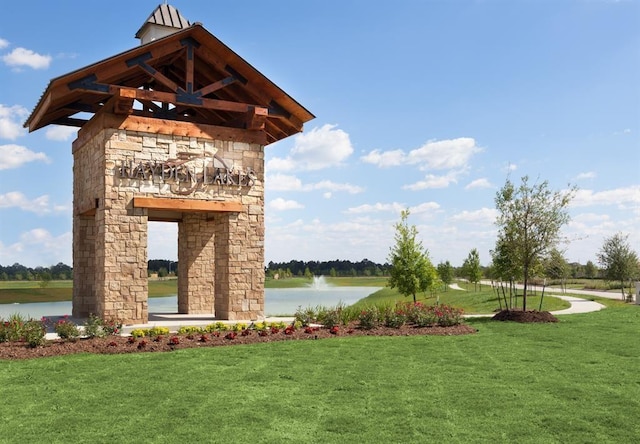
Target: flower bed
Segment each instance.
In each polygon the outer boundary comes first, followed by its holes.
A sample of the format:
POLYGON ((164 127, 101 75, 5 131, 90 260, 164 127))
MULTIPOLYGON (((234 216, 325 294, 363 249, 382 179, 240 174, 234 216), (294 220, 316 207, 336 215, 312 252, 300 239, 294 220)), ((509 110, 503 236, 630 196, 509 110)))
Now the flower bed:
MULTIPOLYGON (((350 336, 458 335, 474 333, 475 329, 463 323, 461 311, 442 306, 436 309, 412 304, 404 304, 393 307, 374 307, 348 313, 344 307, 329 309, 305 310, 303 320, 299 315, 292 324, 257 322, 248 324, 242 322, 231 325, 219 322, 201 328, 193 326, 182 327, 176 332, 171 332, 165 326, 134 330, 130 336, 119 336, 120 326, 113 323, 106 323, 107 327, 89 328, 88 331, 101 333, 90 336, 76 336, 74 327, 68 318, 54 325, 54 329, 71 334, 56 340, 44 341, 46 319, 41 321, 14 319, 6 321, 0 320, 0 359, 24 359, 84 352, 106 354, 145 352, 165 352, 187 348, 223 346, 271 342, 289 340, 314 340, 350 336), (322 326, 315 324, 318 318, 329 320, 322 326), (433 321, 424 322, 427 317, 433 321), (33 340, 33 336, 38 336, 38 340, 33 340)), ((90 318, 89 324, 100 324, 95 318, 90 318)))

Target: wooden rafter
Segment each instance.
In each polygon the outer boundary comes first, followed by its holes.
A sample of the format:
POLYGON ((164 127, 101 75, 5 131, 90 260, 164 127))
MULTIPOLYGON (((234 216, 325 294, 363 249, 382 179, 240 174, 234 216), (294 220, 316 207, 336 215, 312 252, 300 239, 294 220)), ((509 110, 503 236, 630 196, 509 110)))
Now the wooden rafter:
POLYGON ((312 119, 313 115, 203 28, 199 23, 175 33, 52 80, 42 98, 25 124, 32 131, 53 123, 83 127, 88 121, 74 117, 79 112, 95 114, 103 110, 121 115, 140 116, 178 121, 190 121, 195 123, 263 132, 270 143, 301 131, 304 122, 312 119), (133 107, 135 101, 141 102, 143 108, 133 107))

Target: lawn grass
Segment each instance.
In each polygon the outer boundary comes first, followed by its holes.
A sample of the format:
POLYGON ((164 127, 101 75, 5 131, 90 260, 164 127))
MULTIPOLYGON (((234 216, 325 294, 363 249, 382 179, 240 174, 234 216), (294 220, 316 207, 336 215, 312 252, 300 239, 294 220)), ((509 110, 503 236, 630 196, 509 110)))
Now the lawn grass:
MULTIPOLYGON (((38 281, 0 281, 0 303, 28 303, 47 302, 72 301, 72 287, 73 283, 70 279, 66 281, 51 281, 45 288, 41 288, 38 281)), ((148 291, 149 297, 160 297, 169 296, 177 294, 177 279, 169 279, 165 280, 148 280, 148 291)))
MULTIPOLYGON (((461 290, 449 289, 432 294, 417 294, 417 300, 433 306, 436 302, 464 309, 465 313, 482 314, 492 313, 501 307, 496 294, 489 286, 483 285, 476 292, 473 285, 460 283, 461 290)), ((414 300, 410 297, 404 297, 397 290, 386 287, 360 300, 354 305, 358 307, 383 304, 394 304, 399 301, 409 302, 414 300)), ((558 298, 550 297, 544 297, 542 307, 543 311, 554 311, 571 307, 569 303, 558 298)), ((527 298, 527 309, 539 309, 540 299, 540 293, 530 293, 527 298)), ((521 296, 517 303, 518 308, 522 306, 521 296)))
POLYGON ((634 442, 640 434, 640 378, 637 368, 640 344, 637 340, 640 307, 630 305, 587 314, 562 316, 558 324, 520 324, 479 319, 470 321, 478 330, 478 334, 456 337, 341 337, 317 341, 312 340, 127 355, 80 355, 23 361, 0 361, 0 386, 2 390, 0 440, 18 436, 22 442, 256 442, 356 442, 421 443, 425 442, 612 443, 634 442))

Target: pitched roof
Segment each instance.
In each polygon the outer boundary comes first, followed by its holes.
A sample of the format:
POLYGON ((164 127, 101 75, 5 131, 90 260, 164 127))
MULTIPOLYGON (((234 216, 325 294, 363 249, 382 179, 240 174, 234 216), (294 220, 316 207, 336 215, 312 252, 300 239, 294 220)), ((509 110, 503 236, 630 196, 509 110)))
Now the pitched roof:
POLYGON ((264 131, 268 144, 302 131, 303 124, 315 116, 199 24, 195 23, 187 28, 51 80, 35 108, 25 123, 31 132, 50 124, 82 126, 89 121, 81 119, 84 113, 94 114, 103 108, 115 113, 137 115, 168 120, 175 120, 260 131, 264 131))
POLYGON ((172 28, 183 29, 189 27, 190 25, 189 21, 183 17, 177 9, 172 6, 165 3, 166 4, 161 4, 153 11, 145 22, 137 32, 135 36, 136 38, 140 38, 143 33, 144 29, 150 25, 159 25, 172 28))

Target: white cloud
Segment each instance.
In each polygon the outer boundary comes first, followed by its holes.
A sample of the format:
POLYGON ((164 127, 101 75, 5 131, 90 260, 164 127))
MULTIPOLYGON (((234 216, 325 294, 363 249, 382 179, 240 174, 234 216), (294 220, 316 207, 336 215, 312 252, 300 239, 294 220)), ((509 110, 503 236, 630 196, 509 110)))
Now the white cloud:
POLYGON ((3 49, 9 46, 9 42, 7 40, 0 38, 0 49, 3 49))
POLYGON ((457 183, 457 178, 463 171, 451 171, 446 174, 441 176, 430 174, 426 175, 424 180, 419 181, 413 184, 403 186, 402 188, 407 190, 416 191, 427 189, 442 188, 446 188, 452 183, 457 183))
POLYGON ((0 170, 17 168, 28 162, 35 161, 43 161, 49 163, 49 158, 43 152, 37 153, 32 151, 22 146, 10 144, 8 145, 0 145, 0 170))
POLYGON ((14 140, 18 137, 26 133, 26 131, 22 126, 21 120, 22 120, 28 115, 28 111, 23 107, 16 105, 8 107, 0 104, 0 138, 14 140))
POLYGON ((2 60, 9 66, 17 67, 26 66, 35 69, 45 69, 49 67, 52 57, 48 55, 42 55, 28 49, 18 47, 6 55, 2 56, 2 60))
POLYGON ((269 208, 279 211, 304 208, 303 205, 293 200, 286 200, 282 198, 277 198, 269 202, 269 208))
POLYGON ((391 203, 385 203, 365 204, 355 207, 349 208, 343 213, 348 214, 362 214, 369 213, 388 212, 399 213, 403 210, 406 209, 406 205, 396 202, 391 203))
POLYGON ((469 211, 465 210, 459 213, 452 216, 451 220, 456 222, 475 223, 482 223, 493 224, 498 216, 498 210, 491 208, 485 208, 473 211, 469 211))
POLYGON ((294 146, 285 158, 274 158, 269 160, 266 165, 266 171, 316 170, 339 166, 352 154, 353 148, 348 134, 342 130, 336 129, 336 125, 326 124, 319 128, 314 128, 308 132, 297 135, 294 140, 294 146))
POLYGON ((508 163, 503 166, 502 170, 507 173, 514 171, 515 171, 519 168, 518 167, 516 164, 508 163))
POLYGON ((51 205, 49 201, 49 195, 43 195, 32 200, 28 199, 23 193, 16 191, 0 194, 0 208, 18 208, 24 211, 32 212, 41 215, 57 212, 66 211, 68 207, 60 205, 51 205))
POLYGON ((365 188, 347 183, 337 183, 327 180, 322 181, 310 184, 303 184, 301 180, 295 176, 278 173, 267 177, 265 181, 267 189, 271 191, 299 191, 308 192, 318 190, 343 191, 352 194, 357 194, 363 192, 365 188))
POLYGON ((441 206, 438 203, 434 202, 426 202, 410 208, 410 213, 413 214, 417 214, 432 213, 437 210, 439 210, 441 206))
POLYGON ((302 181, 295 176, 282 174, 273 174, 275 175, 270 175, 265 178, 265 189, 272 191, 302 191, 302 181))
POLYGON ((332 197, 332 193, 330 192, 327 192, 323 193, 323 198, 328 199, 330 199, 332 197))
POLYGON ((470 160, 473 155, 482 151, 473 138, 458 138, 438 141, 429 141, 419 148, 412 150, 405 154, 402 150, 383 151, 375 150, 360 158, 362 161, 373 164, 379 167, 385 167, 405 165, 419 165, 420 169, 427 170, 437 170, 466 168, 470 160))
POLYGON ((72 233, 68 232, 55 236, 45 229, 41 228, 36 228, 21 234, 18 242, 5 246, 0 243, 0 264, 9 264, 17 262, 29 267, 44 266, 54 265, 59 262, 63 262, 67 264, 72 264, 72 233))
POLYGON ((580 180, 591 179, 595 178, 597 175, 596 173, 591 171, 592 172, 586 172, 580 173, 576 176, 576 180, 580 180))
POLYGON ((354 185, 347 183, 337 183, 327 180, 316 183, 308 185, 303 187, 304 191, 311 190, 321 190, 340 191, 344 191, 350 194, 358 194, 363 192, 364 188, 354 185))
POLYGON ((584 207, 598 205, 616 205, 621 208, 632 207, 636 207, 640 202, 640 185, 629 186, 629 187, 597 192, 590 190, 579 189, 571 202, 571 206, 576 207, 584 207))
POLYGON ((482 178, 474 180, 467 185, 465 186, 465 190, 476 189, 481 189, 492 188, 493 186, 487 178, 482 178))
POLYGON ((387 151, 383 152, 379 150, 375 150, 364 156, 360 159, 366 163, 373 164, 381 168, 398 166, 406 164, 406 157, 403 151, 398 149, 398 150, 387 151))
POLYGON ((60 141, 66 141, 77 135, 78 128, 65 126, 53 125, 48 127, 45 133, 45 137, 49 140, 60 141))

